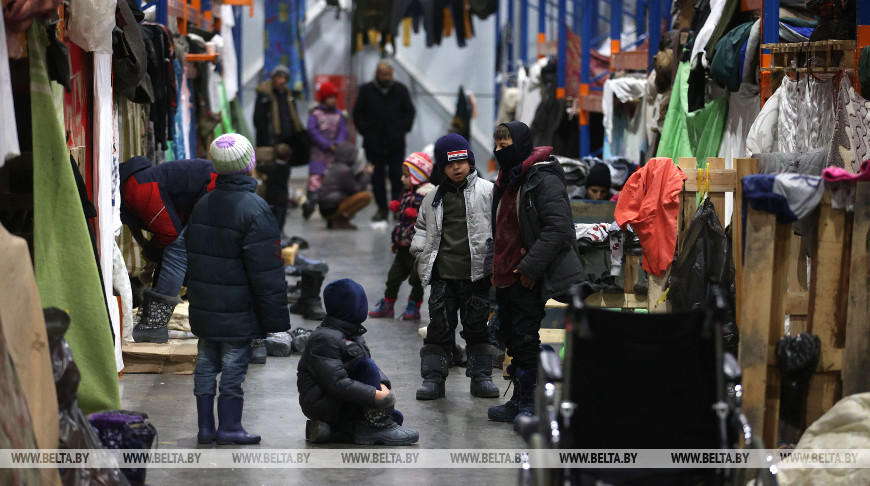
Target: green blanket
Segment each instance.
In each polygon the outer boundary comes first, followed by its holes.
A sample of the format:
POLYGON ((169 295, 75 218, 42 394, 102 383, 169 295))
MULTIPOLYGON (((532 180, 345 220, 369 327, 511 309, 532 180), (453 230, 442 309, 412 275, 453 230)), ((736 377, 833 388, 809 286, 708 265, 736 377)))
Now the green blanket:
POLYGON ((120 408, 118 375, 114 357, 110 323, 83 209, 77 191, 62 126, 58 118, 55 98, 63 96, 61 86, 49 81, 45 56, 48 38, 44 27, 35 21, 28 30, 28 52, 30 59, 31 105, 33 125, 34 195, 34 257, 36 278, 43 307, 57 307, 65 310, 71 315, 71 325, 66 337, 81 375, 78 397, 80 407, 86 413, 120 408))
POLYGON ((706 163, 707 157, 717 157, 727 117, 728 101, 724 97, 713 100, 701 109, 688 114, 688 80, 690 68, 689 62, 682 62, 679 67, 662 132, 661 138, 656 157, 671 157, 676 164, 678 157, 696 157, 697 167, 703 167, 706 163))

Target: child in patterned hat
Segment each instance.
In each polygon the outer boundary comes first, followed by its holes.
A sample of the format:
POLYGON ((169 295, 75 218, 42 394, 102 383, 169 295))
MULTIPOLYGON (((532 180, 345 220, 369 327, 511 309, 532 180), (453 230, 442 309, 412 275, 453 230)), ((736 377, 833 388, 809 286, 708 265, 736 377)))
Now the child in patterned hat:
POLYGON ((412 288, 402 319, 408 320, 419 320, 424 290, 415 267, 415 260, 409 250, 414 231, 418 210, 423 199, 434 187, 429 181, 432 171, 433 165, 429 156, 422 152, 414 152, 407 157, 402 166, 402 182, 405 188, 399 200, 392 200, 388 208, 397 215, 397 223, 392 233, 392 241, 391 250, 396 256, 388 274, 386 290, 383 298, 377 303, 376 308, 369 313, 369 317, 394 317, 394 305, 398 295, 398 291, 403 281, 408 278, 412 288))

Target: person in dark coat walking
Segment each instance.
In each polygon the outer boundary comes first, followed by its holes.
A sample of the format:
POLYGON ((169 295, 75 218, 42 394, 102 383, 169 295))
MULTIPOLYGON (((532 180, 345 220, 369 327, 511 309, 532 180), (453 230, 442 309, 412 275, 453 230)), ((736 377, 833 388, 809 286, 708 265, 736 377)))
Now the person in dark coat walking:
POLYGON ((265 201, 254 193, 257 183, 250 175, 255 163, 254 149, 245 137, 232 133, 220 136, 210 145, 209 154, 217 173, 216 188, 197 203, 189 219, 186 238, 188 257, 188 292, 191 330, 199 338, 198 353, 194 375, 194 393, 197 403, 199 428, 198 441, 204 444, 217 440, 218 444, 255 444, 260 442, 260 436, 247 433, 241 424, 243 405, 243 384, 249 361, 251 339, 264 338, 266 333, 287 331, 290 327, 283 263, 277 222, 265 201), (216 377, 220 373, 220 394, 217 405, 219 425, 216 432, 213 407, 217 388, 216 377))
POLYGON ((329 283, 323 292, 327 315, 320 326, 310 335, 298 365, 297 384, 302 411, 308 419, 305 432, 306 440, 313 443, 334 442, 352 442, 363 445, 408 445, 418 442, 419 432, 402 427, 403 415, 394 408, 395 398, 390 381, 371 358, 371 353, 363 337, 366 330, 361 324, 367 318, 368 304, 367 297, 362 286, 350 279, 342 279, 329 283))
POLYGON ((407 88, 404 84, 393 80, 393 68, 388 62, 380 62, 377 67, 374 80, 360 86, 353 112, 355 126, 364 139, 363 144, 368 161, 374 165, 372 187, 378 210, 372 219, 376 221, 385 221, 388 214, 388 200, 386 194, 385 178, 388 172, 391 188, 391 200, 398 200, 403 190, 402 177, 402 166, 405 156, 405 136, 412 128, 415 115, 415 110, 407 88))
POLYGON ((552 147, 533 147, 530 128, 522 122, 514 121, 497 126, 494 134, 495 148, 494 154, 500 169, 494 192, 492 210, 494 252, 492 272, 492 283, 496 290, 501 337, 513 362, 507 367, 515 388, 511 399, 503 405, 488 408, 488 416, 493 421, 512 422, 519 415, 533 415, 540 338, 539 333, 547 300, 565 293, 571 286, 588 280, 577 255, 575 230, 563 171, 557 159, 551 155, 552 147))
POLYGON ((121 221, 129 227, 133 237, 142 248, 146 259, 150 262, 148 268, 156 267, 152 281, 153 287, 145 287, 143 294, 143 300, 138 310, 132 336, 135 342, 167 343, 168 339, 168 323, 179 300, 178 296, 186 273, 187 263, 184 234, 187 221, 196 202, 214 188, 217 175, 211 162, 204 159, 176 160, 153 166, 149 158, 136 156, 119 165, 119 173, 121 181, 121 221), (143 229, 154 235, 148 240, 142 234, 143 229))
POLYGON ((289 69, 285 66, 279 65, 274 68, 269 79, 259 84, 256 89, 257 98, 254 109, 253 120, 256 132, 256 146, 261 147, 275 147, 281 143, 287 144, 292 150, 290 166, 300 166, 309 164, 311 140, 305 127, 299 118, 292 90, 286 85, 290 75, 289 69))

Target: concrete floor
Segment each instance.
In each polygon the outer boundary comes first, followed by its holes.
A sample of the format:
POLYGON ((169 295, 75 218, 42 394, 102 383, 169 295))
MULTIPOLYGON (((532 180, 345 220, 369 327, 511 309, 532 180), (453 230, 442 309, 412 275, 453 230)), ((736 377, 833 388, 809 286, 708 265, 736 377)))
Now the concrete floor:
MULTIPOLYGON (((491 399, 471 398, 464 368, 452 368, 447 381, 447 397, 436 401, 416 401, 414 392, 421 382, 419 349, 423 342, 416 333, 420 323, 385 319, 369 319, 363 324, 368 330, 366 337, 374 358, 391 379, 398 397, 397 407, 406 416, 405 425, 420 431, 420 443, 396 451, 450 448, 522 448, 523 440, 513 432, 511 425, 489 421, 486 416, 487 407, 503 402, 507 398, 491 399)), ((209 484, 218 485, 370 484, 382 486, 394 484, 516 484, 518 472, 512 469, 382 469, 307 469, 295 470, 218 469, 150 469, 147 483, 154 485, 209 484)), ((354 279, 365 287, 371 305, 381 298, 392 256, 389 250, 389 228, 372 229, 369 220, 375 209, 371 206, 357 216, 358 231, 328 231, 318 213, 306 222, 298 209, 289 211, 285 233, 305 237, 312 247, 302 253, 308 257, 326 260, 330 267, 326 282, 345 277, 354 279)), ((328 447, 365 449, 361 446, 344 445, 310 446, 304 440, 305 419, 299 407, 296 380, 297 354, 286 358, 269 357, 266 365, 251 365, 244 387, 246 399, 243 423, 248 431, 263 435, 262 444, 245 449, 298 449, 328 447)), ((196 448, 196 412, 192 389, 192 376, 127 374, 120 379, 122 408, 147 412, 158 430, 159 449, 196 448)), ((291 326, 312 329, 319 324, 292 314, 291 326)), ((404 305, 410 287, 405 283, 396 303, 404 305)), ((507 383, 495 369, 496 383, 504 393, 507 383)), ((428 310, 424 304, 422 324, 428 322, 428 310)))

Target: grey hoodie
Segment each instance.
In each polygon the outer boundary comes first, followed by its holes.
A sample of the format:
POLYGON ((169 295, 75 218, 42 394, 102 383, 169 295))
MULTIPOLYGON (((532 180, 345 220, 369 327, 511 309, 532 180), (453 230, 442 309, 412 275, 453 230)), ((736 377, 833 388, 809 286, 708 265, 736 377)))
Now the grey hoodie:
POLYGON ((337 145, 335 152, 335 161, 327 170, 318 193, 318 200, 321 210, 331 211, 337 208, 341 201, 358 192, 366 190, 370 177, 364 172, 357 169, 357 161, 358 149, 352 143, 347 142, 337 145))

